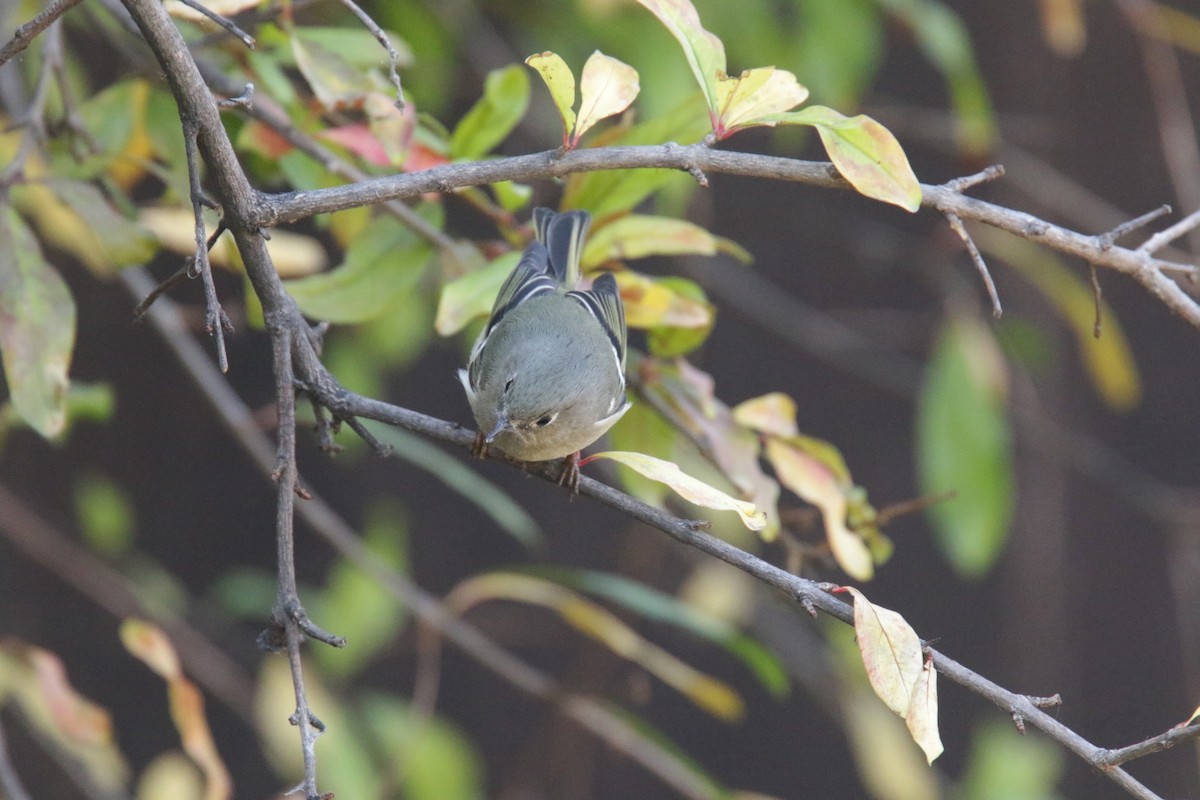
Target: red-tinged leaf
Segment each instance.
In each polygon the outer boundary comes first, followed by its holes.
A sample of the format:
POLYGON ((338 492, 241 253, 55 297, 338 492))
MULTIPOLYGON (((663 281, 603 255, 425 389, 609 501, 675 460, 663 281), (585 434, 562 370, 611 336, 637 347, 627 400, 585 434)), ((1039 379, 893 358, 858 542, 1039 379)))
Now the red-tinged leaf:
POLYGON ((233 794, 232 780, 218 752, 206 719, 203 696, 194 683, 184 676, 177 654, 168 637, 157 626, 141 620, 127 619, 121 624, 120 633, 122 642, 128 651, 166 681, 171 715, 185 752, 198 765, 206 778, 205 800, 225 800, 233 794))
POLYGON ((638 0, 640 4, 656 15, 677 40, 681 46, 691 69, 704 95, 714 126, 718 117, 720 102, 717 89, 718 75, 726 73, 726 57, 723 44, 719 38, 703 28, 696 10, 690 0, 638 0))
POLYGON ((432 168, 449 163, 449 159, 445 154, 432 149, 420 143, 414 142, 403 165, 406 172, 414 172, 432 168))
POLYGON ((647 329, 659 327, 690 328, 704 328, 713 322, 712 308, 705 303, 691 299, 671 289, 668 283, 628 270, 615 273, 625 309, 627 325, 632 328, 647 329))
POLYGON ((852 587, 844 587, 854 598, 854 624, 856 637, 870 684, 876 693, 890 709, 905 719, 911 707, 915 689, 920 681, 924 663, 920 640, 916 633, 897 612, 874 605, 858 590, 852 587))
POLYGON ((799 435, 795 419, 797 410, 795 402, 790 396, 780 392, 775 392, 745 401, 733 408, 733 417, 738 424, 761 433, 783 437, 799 435))
POLYGON ((781 483, 800 497, 821 510, 829 546, 840 568, 848 575, 859 580, 870 580, 874 574, 873 558, 863 538, 848 528, 846 519, 847 505, 846 488, 829 467, 806 452, 792 440, 769 436, 766 447, 766 453, 781 483))
POLYGON ((379 166, 387 166, 391 163, 387 152, 371 130, 366 124, 358 123, 350 125, 326 129, 318 133, 318 137, 342 146, 355 155, 372 164, 379 166))
POLYGON ((415 134, 417 114, 415 103, 407 102, 403 110, 395 107, 394 96, 372 91, 364 100, 364 111, 367 117, 369 129, 386 154, 388 165, 399 166, 405 162, 415 134))
POLYGON ((792 73, 772 67, 763 67, 745 71, 737 78, 721 75, 717 85, 718 97, 720 104, 720 115, 716 128, 718 138, 725 138, 738 130, 758 125, 774 126, 777 122, 764 119, 771 115, 787 112, 807 99, 809 90, 800 84, 792 73))
POLYGON ((553 102, 560 116, 563 127, 563 146, 568 145, 571 133, 575 128, 576 115, 574 109, 576 83, 571 69, 559 55, 550 51, 528 56, 525 63, 538 72, 550 93, 553 102))
POLYGON ((640 90, 639 76, 634 68, 597 50, 589 58, 583 68, 580 83, 580 109, 570 141, 572 147, 577 146, 583 135, 600 120, 623 112, 637 96, 640 90))
POLYGON ((898 141, 884 126, 866 115, 847 117, 825 106, 811 106, 799 111, 771 115, 763 120, 777 123, 810 125, 816 128, 831 159, 841 174, 861 194, 914 212, 920 207, 922 196, 921 188, 898 141))
POLYGON ((16 213, 8 206, 0 206, 0 354, 13 407, 25 422, 44 437, 53 438, 62 433, 66 425, 66 401, 76 322, 75 304, 67 286, 59 274, 44 259, 35 237, 16 213))
POLYGON ((718 510, 733 510, 740 516, 744 525, 751 530, 760 530, 766 526, 766 515, 751 503, 734 498, 703 482, 684 473, 676 464, 639 453, 619 451, 610 451, 591 455, 587 460, 606 458, 625 465, 646 477, 666 484, 682 497, 698 505, 718 510))
POLYGON ((258 154, 270 160, 277 160, 293 150, 294 146, 285 138, 273 128, 256 120, 247 120, 238 133, 237 140, 237 148, 258 154))
POLYGON ((913 692, 909 709, 905 718, 906 724, 914 740, 921 748, 926 756, 927 761, 930 765, 944 750, 938 727, 937 672, 930 657, 924 661, 913 692))

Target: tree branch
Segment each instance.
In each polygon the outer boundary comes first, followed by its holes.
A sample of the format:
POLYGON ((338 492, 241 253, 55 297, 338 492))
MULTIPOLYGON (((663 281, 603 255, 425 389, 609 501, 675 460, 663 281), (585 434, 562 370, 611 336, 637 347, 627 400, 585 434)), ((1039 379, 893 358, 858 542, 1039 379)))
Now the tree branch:
POLYGON ((38 14, 30 21, 18 27, 14 33, 13 37, 0 51, 0 66, 2 66, 15 56, 24 50, 39 34, 82 0, 58 0, 38 14))
MULTIPOLYGON (((483 162, 445 164, 418 172, 376 178, 346 186, 281 194, 255 193, 253 224, 264 227, 300 220, 309 216, 433 192, 446 193, 462 187, 483 185, 505 180, 560 178, 574 173, 619 169, 667 169, 755 177, 843 190, 851 188, 830 164, 755 154, 714 150, 700 144, 682 146, 671 144, 593 148, 563 153, 556 150, 483 162)), ((978 221, 1041 244, 1049 248, 1128 275, 1188 322, 1200 330, 1200 305, 1163 272, 1174 271, 1195 277, 1200 273, 1195 265, 1177 264, 1154 258, 1152 254, 1113 245, 1098 235, 1088 235, 1056 225, 1032 215, 964 195, 952 185, 922 185, 922 205, 960 218, 978 221)))

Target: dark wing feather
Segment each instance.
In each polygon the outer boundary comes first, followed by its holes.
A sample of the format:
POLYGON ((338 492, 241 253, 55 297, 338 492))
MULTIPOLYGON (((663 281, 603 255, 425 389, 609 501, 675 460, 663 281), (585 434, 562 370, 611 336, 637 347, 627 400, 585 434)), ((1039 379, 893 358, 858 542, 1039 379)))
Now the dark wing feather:
POLYGON ((620 369, 623 375, 626 361, 626 325, 623 305, 615 278, 612 273, 605 273, 595 280, 591 289, 569 292, 568 296, 578 301, 598 320, 613 346, 620 369))
POLYGON ((536 208, 533 213, 533 218, 537 239, 544 243, 549 254, 550 270, 560 284, 568 289, 573 288, 578 281, 580 272, 579 263, 583 248, 585 236, 591 220, 587 211, 574 211, 557 213, 545 208, 536 208))

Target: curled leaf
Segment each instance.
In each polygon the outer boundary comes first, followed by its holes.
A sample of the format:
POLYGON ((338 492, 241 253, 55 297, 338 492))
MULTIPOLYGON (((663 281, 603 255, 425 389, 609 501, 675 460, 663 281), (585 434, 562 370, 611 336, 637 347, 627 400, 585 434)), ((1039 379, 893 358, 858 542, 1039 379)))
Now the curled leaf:
POLYGON ((628 466, 644 476, 668 485, 681 496, 698 505, 719 510, 731 510, 737 513, 749 530, 759 530, 766 526, 766 515, 751 503, 734 498, 707 484, 683 472, 676 464, 639 453, 620 451, 609 451, 591 455, 587 460, 606 458, 628 466))
POLYGON ((716 87, 720 111, 716 129, 717 138, 725 138, 740 129, 757 125, 774 126, 778 122, 769 119, 770 115, 786 112, 808 99, 808 90, 800 84, 791 72, 768 66, 744 71, 737 78, 721 74, 716 87))
POLYGON ((570 140, 570 147, 576 147, 584 133, 602 119, 621 113, 633 102, 640 90, 639 76, 634 68, 597 50, 589 58, 583 68, 580 83, 580 108, 570 140))
POLYGON ((203 695, 193 682, 184 676, 173 645, 164 633, 151 623, 129 618, 122 623, 120 631, 122 642, 130 653, 142 661, 166 681, 172 719, 180 736, 184 750, 203 772, 206 780, 205 800, 221 800, 232 796, 233 790, 231 778, 218 752, 205 716, 203 695))
POLYGON ((931 764, 944 750, 938 728, 937 673, 931 658, 926 658, 923 664, 912 694, 910 706, 905 718, 906 724, 914 740, 925 753, 927 762, 931 764))
POLYGON ((771 437, 767 439, 766 453, 781 483, 800 497, 821 510, 830 549, 839 566, 848 575, 859 580, 870 580, 874 574, 873 558, 863 538, 850 530, 846 522, 847 500, 845 489, 829 466, 806 452, 802 445, 791 439, 771 437))
POLYGON ((799 111, 776 114, 759 120, 787 124, 802 124, 815 126, 832 161, 840 173, 861 194, 914 212, 921 206, 922 190, 901 146, 890 131, 869 116, 847 117, 832 109, 822 106, 810 106, 799 111))
POLYGON ((733 408, 733 417, 738 424, 761 433, 783 437, 789 437, 799 435, 795 420, 797 408, 794 400, 789 396, 779 391, 744 401, 733 408))
POLYGON ((567 147, 571 133, 575 128, 576 117, 574 107, 576 83, 573 73, 562 57, 550 50, 526 58, 525 63, 538 72, 550 93, 553 102, 560 116, 563 127, 563 145, 567 147))
POLYGON ((854 599, 854 622, 855 634, 869 681, 874 691, 892 711, 904 718, 908 717, 915 689, 920 681, 924 662, 919 637, 898 612, 871 604, 862 592, 852 587, 844 588, 854 599))

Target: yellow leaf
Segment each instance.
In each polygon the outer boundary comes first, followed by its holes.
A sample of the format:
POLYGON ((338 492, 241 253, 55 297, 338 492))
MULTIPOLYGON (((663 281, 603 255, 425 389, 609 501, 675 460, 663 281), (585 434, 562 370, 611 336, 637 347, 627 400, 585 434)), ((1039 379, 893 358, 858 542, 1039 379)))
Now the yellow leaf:
POLYGON ((844 588, 854 599, 854 625, 856 638, 870 684, 876 693, 890 709, 900 716, 907 719, 916 687, 921 678, 923 658, 919 637, 899 613, 871 604, 862 592, 852 587, 844 588))
POLYGON ((797 410, 795 401, 789 396, 779 391, 744 401, 732 409, 734 419, 738 424, 758 432, 786 438, 799 435, 795 420, 797 410))
POLYGON ((832 109, 822 106, 811 106, 799 111, 771 115, 765 119, 780 123, 811 125, 815 127, 833 163, 844 178, 861 194, 914 212, 921 206, 922 190, 900 144, 884 126, 866 115, 847 117, 832 109))
POLYGON ((738 129, 755 125, 773 125, 777 122, 762 119, 770 115, 786 112, 805 101, 809 90, 800 84, 791 72, 770 67, 762 67, 744 71, 737 78, 721 75, 716 87, 721 110, 717 130, 718 138, 724 138, 738 129))
MULTIPOLYGON (((325 271, 328 261, 326 251, 314 237, 273 227, 270 240, 266 242, 269 255, 278 273, 285 278, 299 277, 325 271)), ((189 207, 164 207, 141 208, 138 214, 138 223, 156 237, 162 247, 182 255, 192 255, 195 251, 194 214, 189 207)), ((230 268, 241 264, 231 237, 223 235, 209 252, 210 263, 216 266, 230 268)))
POLYGON ((870 580, 875 572, 869 548, 861 537, 849 530, 846 521, 847 500, 844 489, 830 468, 788 440, 772 437, 767 440, 766 453, 781 483, 796 494, 821 510, 830 549, 837 563, 846 574, 858 580, 870 580))
POLYGON ((597 50, 586 61, 580 79, 580 109, 571 138, 571 147, 576 146, 585 132, 600 120, 620 113, 629 107, 640 91, 639 75, 634 68, 597 50))
POLYGON ((559 55, 549 50, 526 58, 525 63, 538 72, 549 91, 563 124, 563 145, 567 145, 570 134, 575 128, 576 115, 573 109, 575 98, 575 80, 571 69, 559 55))
POLYGON ((120 627, 121 641, 129 652, 148 666, 166 681, 171 715, 185 752, 199 766, 205 777, 205 800, 224 800, 232 796, 233 788, 230 776, 218 752, 205 716, 203 695, 193 682, 184 676, 175 649, 166 635, 156 626, 151 623, 135 619, 126 619, 120 627))
POLYGON ((554 611, 579 631, 603 644, 619 656, 639 665, 713 715, 728 721, 739 720, 744 714, 744 704, 739 695, 725 683, 702 673, 646 639, 608 610, 568 588, 536 576, 511 573, 494 573, 471 578, 459 585, 447 598, 447 605, 460 615, 470 608, 486 600, 503 599, 535 604, 554 611))
POLYGON ((717 251, 717 240, 708 230, 684 220, 650 215, 628 214, 602 226, 590 235, 581 257, 581 266, 585 269, 612 260, 631 260, 653 255, 678 255, 685 254, 714 255, 717 251))
POLYGON ((1081 54, 1086 44, 1086 29, 1082 0, 1040 0, 1042 35, 1052 50, 1061 57, 1074 58, 1081 54))
POLYGON ((682 497, 698 505, 714 509, 735 511, 749 530, 761 530, 766 524, 766 515, 751 503, 734 498, 682 472, 676 464, 639 453, 618 451, 610 451, 591 455, 588 460, 606 458, 625 465, 646 477, 666 484, 682 497))
POLYGON ((909 708, 905 718, 906 724, 914 740, 924 752, 929 765, 944 751, 938 728, 937 672, 931 659, 925 659, 913 691, 909 708))
POLYGON ((704 303, 685 297, 650 277, 628 270, 615 273, 624 306, 628 327, 647 329, 663 326, 679 328, 702 328, 712 323, 712 312, 710 307, 704 303))

